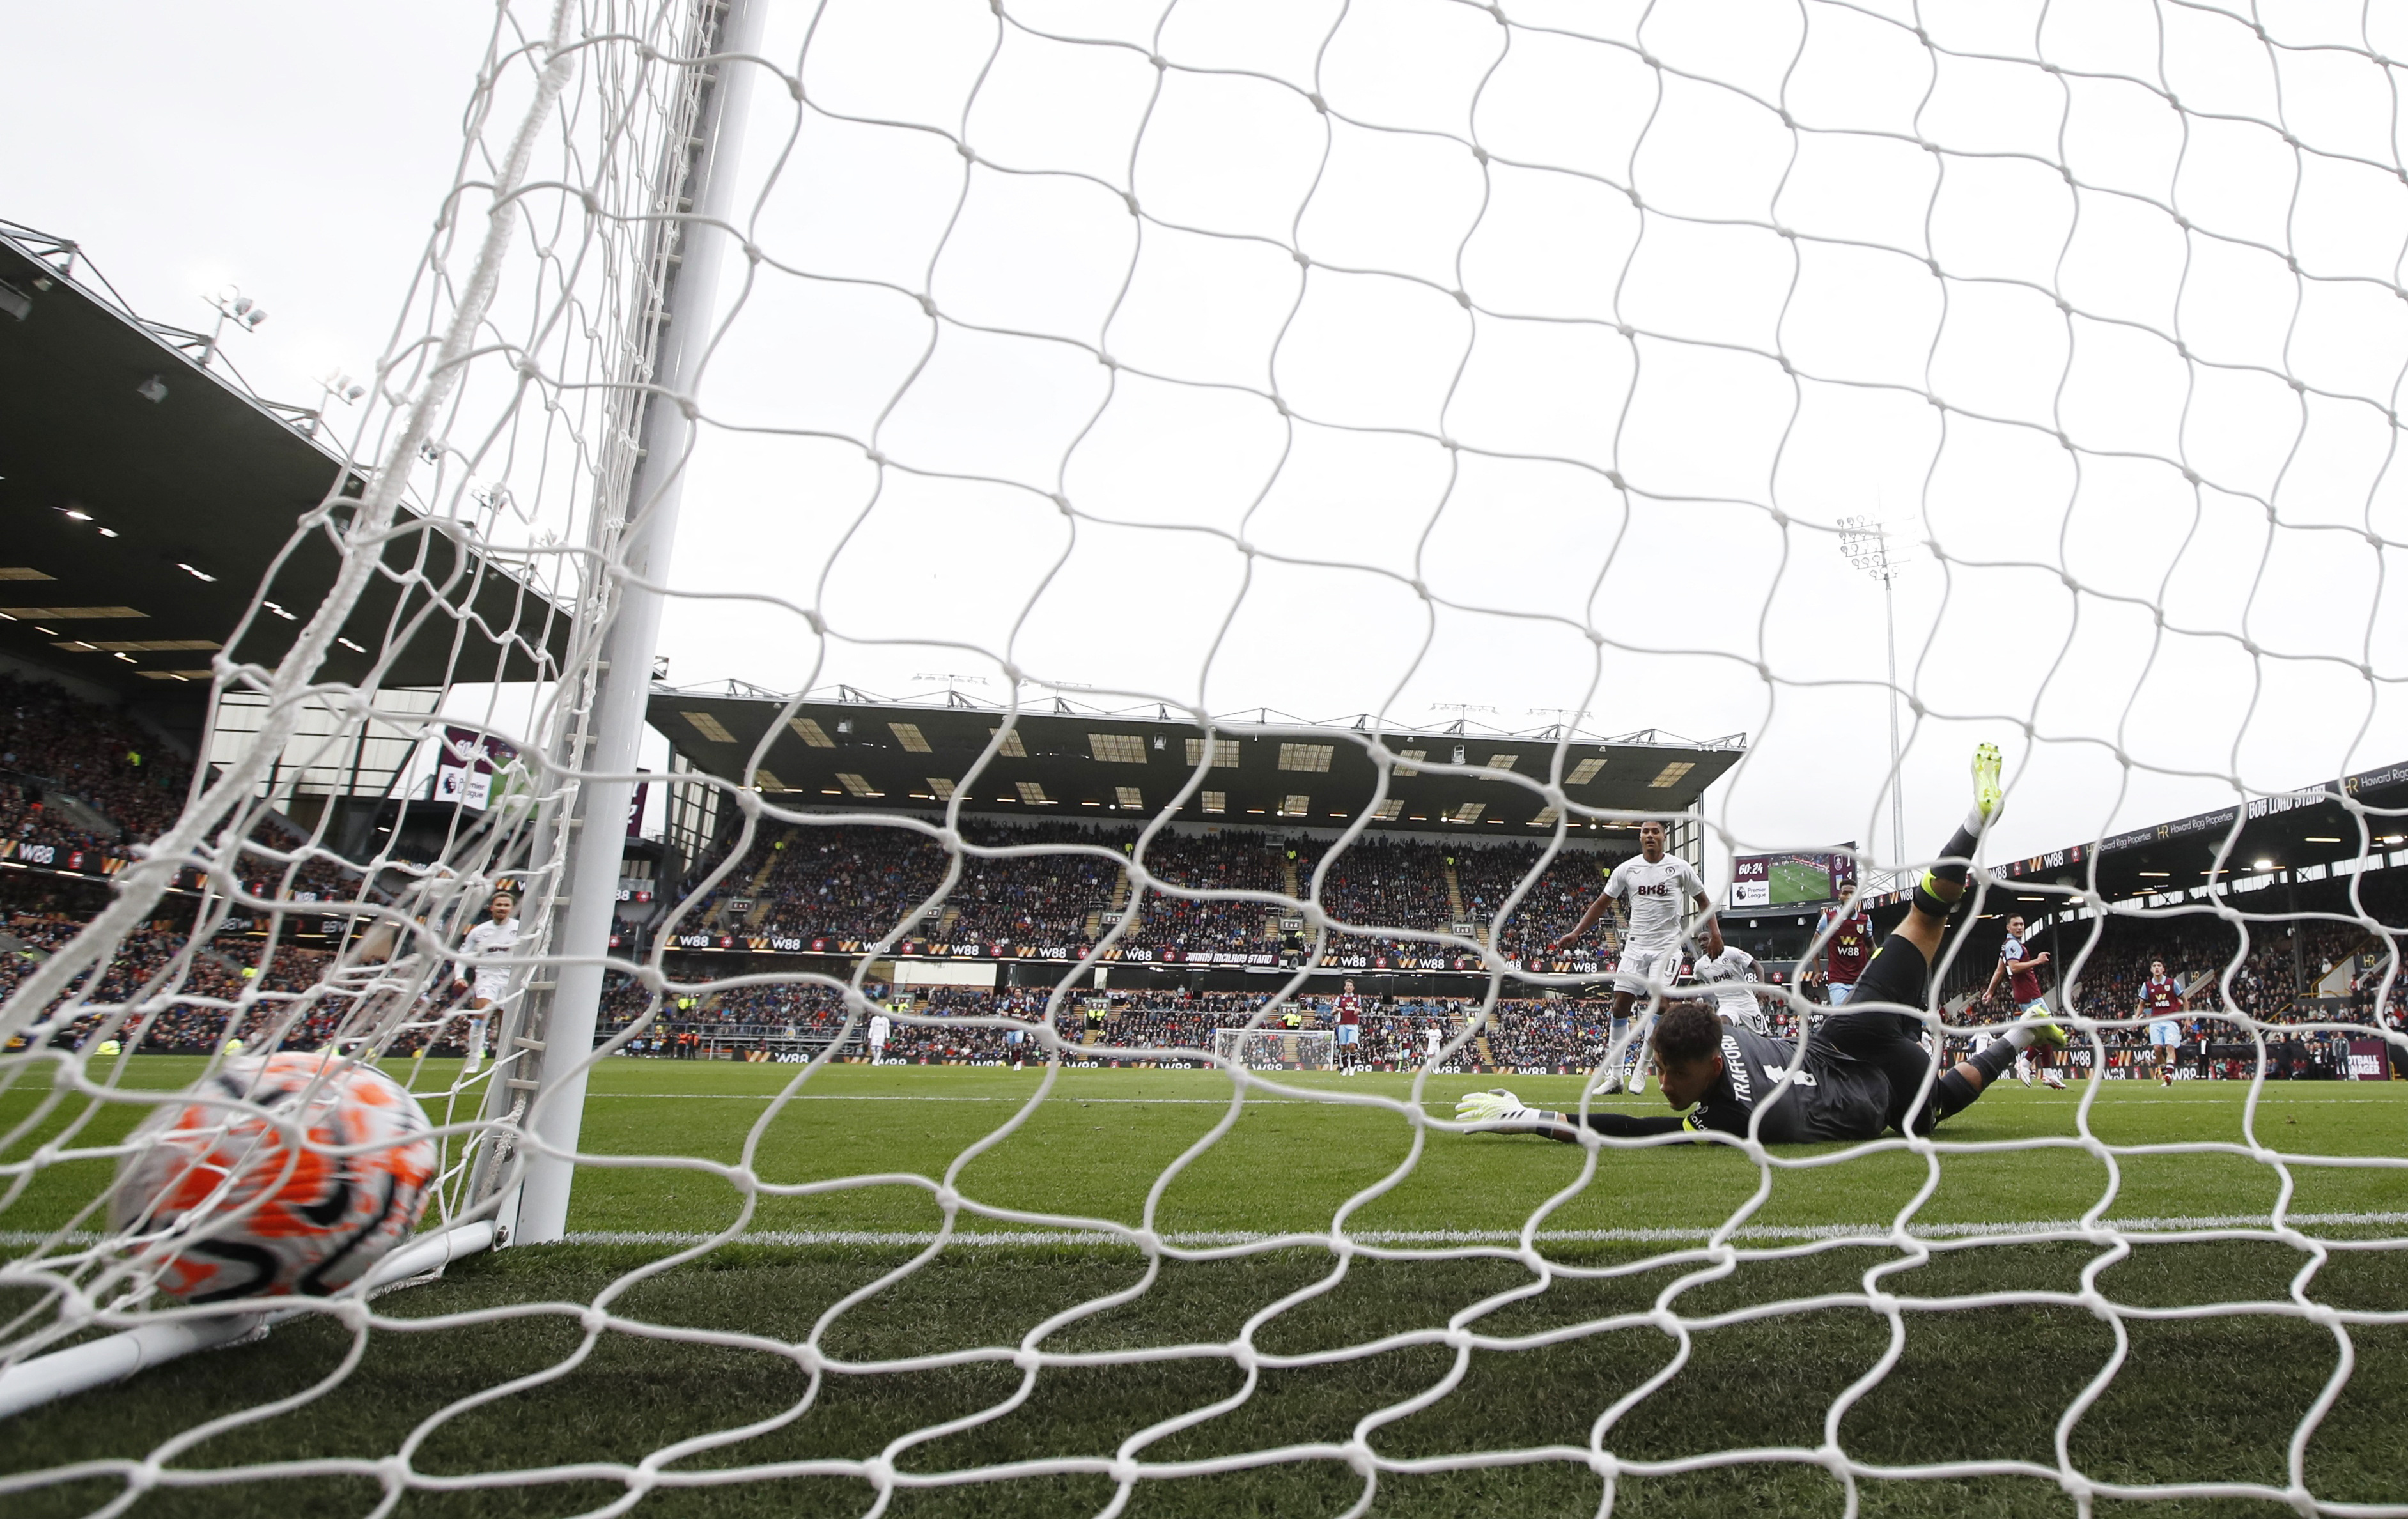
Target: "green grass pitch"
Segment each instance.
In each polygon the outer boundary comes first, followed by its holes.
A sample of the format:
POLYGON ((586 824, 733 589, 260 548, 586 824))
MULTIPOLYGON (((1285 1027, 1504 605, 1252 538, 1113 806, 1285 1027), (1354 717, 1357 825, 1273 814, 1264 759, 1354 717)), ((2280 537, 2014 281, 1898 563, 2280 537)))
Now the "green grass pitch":
MULTIPOLYGON (((1842 1484, 1810 1460, 1831 1404, 1889 1348, 1887 1320, 1846 1297, 1893 1249, 1844 1244, 1721 1273, 1646 1262, 1690 1241, 1633 1233, 1710 1229, 1755 1194, 1758 1172, 1738 1153, 1697 1147, 1603 1154, 1593 1183, 1545 1218, 1550 1260, 1624 1273, 1568 1280, 1467 1320, 1485 1336, 1532 1336, 1671 1299, 1684 1316, 1828 1294, 1844 1299, 1695 1334, 1687 1363, 1614 1423, 1608 1449, 1642 1465, 1731 1449, 1762 1453, 1741 1465, 1617 1480, 1617 1514, 1842 1513, 1842 1484)), ((763 1422, 752 1437, 666 1464, 676 1475, 874 1455, 903 1435, 1012 1401, 1023 1377, 998 1359, 810 1378, 781 1354, 608 1330, 564 1376, 437 1425, 409 1452, 413 1470, 441 1478, 543 1467, 540 1483, 406 1492, 396 1514, 578 1514, 625 1499, 635 1463, 684 1438, 763 1422)), ((380 1329, 326 1394, 197 1442, 168 1463, 181 1469, 389 1456, 437 1408, 580 1354, 579 1311, 635 1269, 738 1217, 740 1192, 706 1171, 638 1166, 581 1171, 569 1244, 494 1252, 377 1304, 416 1328, 380 1329), (469 1325, 446 1316, 515 1304, 514 1316, 469 1325)), ((2126 1321, 2126 1363, 2069 1439, 2073 1463, 2094 1481, 2287 1483, 2287 1444, 2338 1364, 2333 1332, 2300 1318, 2251 1311, 2126 1321)), ((1380 1474, 1372 1513, 1595 1514, 1604 1482, 1576 1459, 1599 1414, 1670 1362, 1674 1340, 1646 1325, 1470 1352, 1445 1395, 1369 1437, 1383 1459, 1520 1451, 1538 1456, 1474 1471, 1380 1474)), ((1840 1445, 1868 1464, 1995 1459, 2053 1464, 2057 1420, 2114 1354, 2114 1328, 2074 1302, 1910 1310, 1900 1361, 1839 1424, 1840 1445)), ((1339 1275, 1336 1285, 1263 1321, 1252 1342, 1275 1355, 1327 1350, 1433 1328, 1533 1279, 1512 1257, 1339 1261, 1320 1247, 1165 1266, 1142 1296, 1053 1333, 1044 1348, 1073 1353, 1226 1342, 1280 1298, 1339 1275)), ((758 1202, 743 1242, 627 1285, 613 1311, 644 1323, 801 1340, 828 1308, 912 1257, 943 1219, 928 1185, 902 1181, 758 1202)), ((2009 1240, 1946 1252, 1882 1283, 1911 1300, 1988 1291, 2076 1293, 2087 1265, 2109 1300, 2145 1308, 2309 1301, 2397 1315, 2408 1307, 2408 1251, 2338 1249, 2301 1283, 2310 1255, 2274 1242, 2040 1243, 2009 1240)), ((176 1431, 304 1389, 337 1371, 351 1340, 328 1322, 306 1319, 251 1343, 176 1362, 0 1425, 0 1474, 97 1461, 88 1476, 0 1495, 11 1517, 88 1512, 127 1493, 125 1468, 176 1431)), ((961 1170, 962 1195, 997 1210, 1138 1224, 1154 1179, 1226 1111, 1230 1083, 1213 1072, 1068 1071, 1025 1125, 961 1170)), ((1324 1229, 1346 1199, 1407 1159, 1412 1125, 1387 1109, 1254 1096, 1230 1135, 1164 1190, 1154 1225, 1176 1240, 1324 1229)), ((755 1169, 771 1185, 879 1173, 931 1179, 1020 1109, 1040 1074, 987 1068, 838 1067, 818 1074, 757 1138, 755 1169)), ((964 1242, 837 1315, 820 1343, 852 1363, 1014 1344, 1052 1314, 1140 1283, 1145 1257, 1125 1245, 964 1242)), ((924 1473, 1112 1454, 1131 1433, 1238 1393, 1244 1375, 1225 1357, 1046 1369, 1010 1412, 902 1450, 898 1468, 924 1473)), ((1416 1342, 1324 1366, 1264 1370, 1248 1398, 1145 1449, 1150 1463, 1347 1441, 1358 1418, 1455 1376, 1455 1349, 1416 1342)), ((792 1067, 619 1060, 597 1070, 584 1133, 598 1153, 734 1160, 792 1067)), ((1411 1175, 1348 1220, 1371 1240, 1511 1231, 1579 1174, 1581 1152, 1540 1139, 1431 1134, 1411 1175)), ((2408 1323, 2353 1327, 2351 1378, 2304 1449, 2306 1486, 2329 1503, 2408 1502, 2408 1323)), ((2110 1168, 2097 1154, 2064 1147, 1951 1155, 1918 1220, 1936 1229, 2074 1218, 2108 1191, 2110 1168)), ((2331 1157, 2400 1156, 2408 1135, 2408 1084, 2273 1083, 2263 1091, 2254 1132, 2269 1150, 2331 1157)), ((1744 1248, 1888 1220, 1925 1181, 1922 1160, 1896 1153, 1779 1170, 1744 1248)), ((1329 1454, 1233 1472, 1140 1481, 1129 1514, 1341 1514, 1364 1495, 1361 1474, 1329 1454)), ((2117 1158, 2112 1219, 2262 1217, 2283 1178, 2247 1155, 2172 1152, 2117 1158)), ((2116 1145, 2243 1141, 2243 1083, 2107 1084, 2093 1108, 2093 1133, 2116 1145)), ((294 1465, 227 1486, 153 1486, 133 1514, 370 1513, 381 1492, 371 1477, 294 1465)), ((859 1476, 801 1474, 646 1491, 643 1514, 864 1514, 876 1494, 859 1476)), ((2331 1240, 2401 1238, 2408 1179, 2392 1168, 2293 1166, 2289 1209, 2331 1240)), ((965 1485, 898 1489, 888 1514, 1094 1513, 1113 1498, 1105 1476, 1020 1472, 965 1485)), ((2074 1502, 2044 1477, 1860 1482, 1866 1514, 2072 1514, 2074 1502)), ((1959 1144, 2075 1135, 2076 1096, 2005 1086, 1942 1128, 1959 1144)), ((0 1230, 53 1226, 106 1175, 94 1162, 49 1168, 0 1214, 0 1230)), ((1423 1095, 1435 1114, 1469 1086, 1504 1083, 1539 1105, 1571 1106, 1574 1079, 1440 1077, 1423 1095)), ((2285 1514, 2282 1504, 2207 1498, 2098 1504, 2097 1513, 2285 1514)), ((1410 1096, 1411 1077, 1293 1077, 1343 1096, 1410 1096)), ((128 1084, 179 1086, 198 1062, 140 1057, 128 1084)), ((1047 1225, 962 1213, 964 1232, 1029 1234, 1047 1225)), ((109 1107, 76 1140, 107 1143, 134 1115, 109 1107)), ((22 1085, 0 1097, 0 1122, 21 1122, 39 1098, 22 1085)), ((20 1160, 68 1118, 56 1111, 0 1160, 20 1160)))
POLYGON ((1774 905, 1816 903, 1831 900, 1834 896, 1830 872, 1826 868, 1795 859, 1784 859, 1774 863, 1770 869, 1770 902, 1774 905))

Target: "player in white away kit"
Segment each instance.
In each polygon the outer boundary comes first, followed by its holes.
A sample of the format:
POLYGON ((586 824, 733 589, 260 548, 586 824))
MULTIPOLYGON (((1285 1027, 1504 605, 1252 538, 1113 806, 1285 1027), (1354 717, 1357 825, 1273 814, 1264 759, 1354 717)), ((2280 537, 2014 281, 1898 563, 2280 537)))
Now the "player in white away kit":
POLYGON ((867 1026, 867 1035, 871 1064, 882 1064, 883 1051, 891 1032, 891 1021, 883 1010, 872 1014, 867 1026))
MULTIPOLYGON (((1637 992, 1651 975, 1667 980, 1677 967, 1684 925, 1691 904, 1701 913, 1711 906, 1701 880, 1687 860, 1666 853, 1666 826, 1661 821, 1646 821, 1640 825, 1641 854, 1623 860, 1609 876, 1603 890, 1572 928, 1548 947, 1556 952, 1580 939, 1614 903, 1621 902, 1627 916, 1612 1010, 1614 1038, 1621 1039, 1637 992)), ((1644 1090, 1640 1060, 1645 1039, 1637 1033, 1627 1040, 1624 1061, 1632 1093, 1644 1090)), ((1623 1091, 1626 1080, 1621 1069, 1607 1072, 1593 1091, 1599 1096, 1623 1091)))
POLYGON ((1711 990, 1713 1008, 1722 1021, 1767 1037, 1770 1031, 1756 990, 1761 985, 1758 963, 1750 953, 1723 941, 1717 918, 1709 917, 1704 927, 1702 952, 1694 962, 1695 980, 1711 990))
POLYGON ((488 918, 473 925, 463 939, 453 986, 453 994, 468 993, 469 1029, 463 1075, 472 1073, 480 1066, 484 1046, 487 1011, 508 994, 509 967, 492 964, 487 957, 507 954, 514 949, 521 926, 514 916, 515 897, 509 892, 496 892, 489 902, 488 918))

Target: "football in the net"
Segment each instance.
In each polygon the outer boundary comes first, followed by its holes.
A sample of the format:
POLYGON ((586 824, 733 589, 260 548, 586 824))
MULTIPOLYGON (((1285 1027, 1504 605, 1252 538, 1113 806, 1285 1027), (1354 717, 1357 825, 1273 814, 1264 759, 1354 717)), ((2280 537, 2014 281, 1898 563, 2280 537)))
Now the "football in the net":
POLYGON ((383 1073, 331 1054, 289 1053, 226 1062, 181 1101, 165 1106, 135 1129, 132 1153, 121 1158, 110 1204, 113 1227, 139 1239, 143 1262, 158 1270, 160 1290, 194 1304, 265 1295, 326 1295, 355 1282, 412 1230, 425 1209, 437 1163, 437 1149, 417 1098, 383 1073))

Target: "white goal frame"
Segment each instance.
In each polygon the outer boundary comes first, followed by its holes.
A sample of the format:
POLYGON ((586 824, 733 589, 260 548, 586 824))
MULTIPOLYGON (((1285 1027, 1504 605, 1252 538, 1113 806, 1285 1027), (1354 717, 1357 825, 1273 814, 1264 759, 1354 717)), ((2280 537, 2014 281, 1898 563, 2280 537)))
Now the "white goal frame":
POLYGON ((1326 1029, 1256 1028, 1215 1028, 1212 1037, 1212 1053, 1217 1062, 1249 1069, 1329 1069, 1335 1068, 1335 1033, 1326 1029))

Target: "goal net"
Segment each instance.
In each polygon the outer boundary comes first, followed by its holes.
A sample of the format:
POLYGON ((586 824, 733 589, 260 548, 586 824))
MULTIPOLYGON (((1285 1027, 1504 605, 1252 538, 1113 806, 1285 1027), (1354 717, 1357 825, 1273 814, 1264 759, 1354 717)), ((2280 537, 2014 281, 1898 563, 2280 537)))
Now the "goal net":
POLYGON ((1212 1053, 1217 1061, 1251 1069, 1327 1069, 1334 1064, 1335 1034, 1326 1030, 1310 1030, 1219 1028, 1212 1031, 1212 1053))
POLYGON ((0 1100, 0 1498, 106 1512, 186 1487, 204 1504, 340 1500, 378 1513, 486 1488, 562 1512, 623 1512, 675 1498, 853 1513, 1006 1490, 1035 1511, 1854 1512, 1869 1501, 2057 1512, 2155 1499, 2394 1513, 2408 1246, 2396 1082, 2408 805, 2401 598, 2408 228, 2396 14, 2315 4, 1712 4, 502 0, 446 155, 454 172, 339 465, 212 661, 209 741, 171 819, 115 850, 97 910, 10 897, 0 1100), (1456 1100, 1496 1086, 1545 1111, 1666 1115, 1643 1019, 1736 995, 1793 1062, 1725 1061, 1727 1085, 1804 1106, 1854 944, 1897 928, 1973 797, 1966 756, 2000 744, 2006 798, 1909 1017, 1933 1051, 1917 1093, 2043 1013, 2071 1042, 1939 1125, 1691 1133, 1467 1133, 1456 1100))

